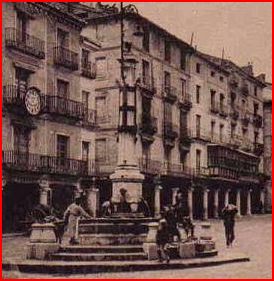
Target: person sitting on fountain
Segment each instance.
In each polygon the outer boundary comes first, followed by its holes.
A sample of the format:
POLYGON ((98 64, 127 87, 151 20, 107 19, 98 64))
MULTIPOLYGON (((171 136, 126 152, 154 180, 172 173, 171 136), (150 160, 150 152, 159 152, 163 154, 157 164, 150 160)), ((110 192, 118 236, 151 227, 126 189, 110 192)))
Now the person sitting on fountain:
POLYGON ((105 201, 102 205, 102 215, 103 217, 107 217, 111 216, 114 212, 114 207, 113 200, 111 197, 109 201, 105 201))
POLYGON ((131 208, 129 203, 128 202, 128 197, 127 190, 123 188, 120 189, 119 203, 118 208, 118 212, 123 213, 131 213, 131 208))
POLYGON ((150 217, 151 215, 150 209, 147 201, 142 197, 141 196, 139 203, 138 201, 138 205, 137 212, 140 213, 144 214, 145 217, 150 217))

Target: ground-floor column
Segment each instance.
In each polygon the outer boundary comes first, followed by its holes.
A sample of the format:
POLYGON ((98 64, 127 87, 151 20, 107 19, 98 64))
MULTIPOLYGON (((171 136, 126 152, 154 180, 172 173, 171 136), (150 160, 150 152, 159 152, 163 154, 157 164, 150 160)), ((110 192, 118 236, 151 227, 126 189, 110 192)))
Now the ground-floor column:
POLYGON ((260 199, 261 209, 261 213, 265 213, 265 191, 266 190, 262 189, 260 191, 260 199))
POLYGON ((160 198, 161 200, 160 195, 162 188, 160 185, 156 185, 155 188, 154 205, 154 215, 155 217, 159 217, 160 215, 161 209, 160 198))
POLYGON ((189 188, 188 189, 188 204, 189 216, 192 221, 193 218, 193 190, 195 190, 191 187, 189 188))
POLYGON ((230 189, 226 189, 225 192, 225 199, 224 197, 225 201, 224 199, 224 204, 226 207, 229 203, 229 195, 230 189))
POLYGON ((51 206, 52 202, 51 201, 51 190, 50 186, 49 181, 45 180, 41 180, 39 184, 40 188, 40 194, 39 203, 43 205, 51 206))
POLYGON ((219 216, 218 212, 219 210, 219 189, 215 189, 214 192, 214 207, 213 205, 214 209, 214 218, 218 218, 219 216))
POLYGON ((251 211, 251 194, 252 190, 250 189, 248 189, 247 192, 247 206, 246 215, 250 215, 252 214, 251 211))
POLYGON ((203 219, 206 220, 208 219, 208 197, 209 189, 205 188, 203 190, 203 219))
POLYGON ((242 190, 238 189, 236 191, 236 206, 238 210, 238 215, 240 218, 241 214, 241 191, 242 190))
POLYGON ((176 203, 176 197, 179 190, 179 188, 173 188, 172 191, 172 205, 175 205, 176 203))

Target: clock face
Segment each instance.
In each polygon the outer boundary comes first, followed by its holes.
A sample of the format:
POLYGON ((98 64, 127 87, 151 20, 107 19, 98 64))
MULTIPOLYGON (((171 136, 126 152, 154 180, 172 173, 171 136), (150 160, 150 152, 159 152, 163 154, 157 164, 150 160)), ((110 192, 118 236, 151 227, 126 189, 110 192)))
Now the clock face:
POLYGON ((41 101, 40 97, 39 90, 35 88, 30 88, 27 92, 25 96, 25 105, 27 110, 31 115, 35 115, 39 114, 39 113, 41 109, 41 101))

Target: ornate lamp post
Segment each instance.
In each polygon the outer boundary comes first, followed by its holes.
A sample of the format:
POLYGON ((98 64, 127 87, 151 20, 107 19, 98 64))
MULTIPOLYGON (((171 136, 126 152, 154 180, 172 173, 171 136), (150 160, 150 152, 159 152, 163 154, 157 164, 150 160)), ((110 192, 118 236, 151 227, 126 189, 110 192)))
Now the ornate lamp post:
POLYGON ((136 13, 137 9, 132 4, 124 7, 122 1, 120 5, 121 11, 120 10, 121 20, 121 56, 118 60, 120 63, 120 69, 121 73, 119 107, 118 141, 118 163, 114 173, 109 177, 112 181, 112 194, 114 202, 119 202, 120 192, 122 188, 127 190, 130 202, 137 204, 137 203, 142 195, 142 183, 145 177, 140 172, 135 151, 137 127, 136 120, 136 71, 136 66, 138 62, 131 50, 131 45, 129 42, 125 42, 124 23, 125 13, 136 13))

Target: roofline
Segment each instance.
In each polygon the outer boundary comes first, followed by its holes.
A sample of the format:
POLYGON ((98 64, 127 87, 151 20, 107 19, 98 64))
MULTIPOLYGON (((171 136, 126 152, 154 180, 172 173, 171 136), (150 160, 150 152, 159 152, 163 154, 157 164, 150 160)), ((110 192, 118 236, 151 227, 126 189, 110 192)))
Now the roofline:
MULTIPOLYGON (((140 20, 146 23, 147 24, 151 25, 152 28, 154 28, 163 33, 168 37, 169 37, 173 40, 178 44, 182 45, 183 47, 188 49, 189 51, 193 53, 195 51, 193 47, 189 44, 184 41, 173 34, 170 33, 162 27, 148 19, 141 15, 137 13, 126 13, 125 15, 125 19, 135 19, 140 20)), ((89 23, 97 22, 105 22, 106 20, 113 19, 120 19, 120 13, 113 13, 115 14, 101 15, 103 16, 94 17, 87 19, 88 24, 89 23)))

